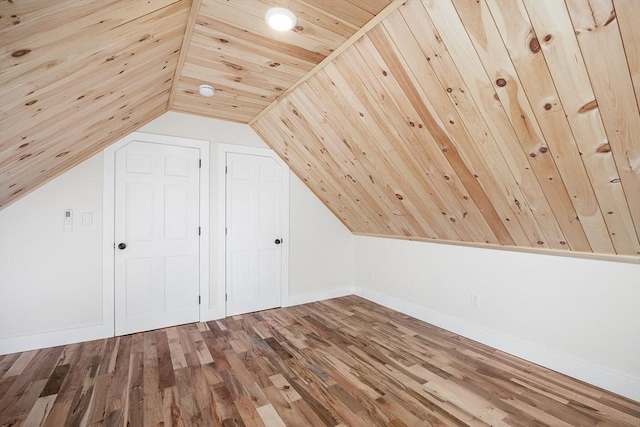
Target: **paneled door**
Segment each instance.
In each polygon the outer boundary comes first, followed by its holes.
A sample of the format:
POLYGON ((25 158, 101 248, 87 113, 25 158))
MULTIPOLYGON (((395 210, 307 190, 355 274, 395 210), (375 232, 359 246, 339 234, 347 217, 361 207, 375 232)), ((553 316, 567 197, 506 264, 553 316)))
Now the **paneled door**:
POLYGON ((226 153, 226 312, 227 316, 272 308, 281 306, 282 266, 282 166, 272 158, 265 156, 235 153, 226 153))
POLYGON ((197 321, 199 315, 199 149, 137 141, 132 141, 116 152, 115 163, 115 333, 120 335, 197 321))

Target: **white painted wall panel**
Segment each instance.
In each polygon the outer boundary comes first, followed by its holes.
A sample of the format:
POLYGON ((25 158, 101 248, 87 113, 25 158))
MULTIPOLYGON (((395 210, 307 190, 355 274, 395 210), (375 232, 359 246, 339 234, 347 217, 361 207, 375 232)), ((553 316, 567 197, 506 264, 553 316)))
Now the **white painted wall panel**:
POLYGON ((0 211, 0 338, 5 338, 102 324, 102 155, 98 154, 0 211), (63 232, 63 216, 66 209, 73 210, 73 232, 63 232), (92 225, 82 226, 82 213, 91 213, 93 218, 92 225))
MULTIPOLYGON (((18 346, 56 345, 73 336, 91 339, 98 337, 92 328, 74 336, 72 330, 103 324, 102 239, 103 157, 100 153, 1 211, 0 216, 0 340, 19 337, 18 346), (63 215, 65 209, 72 209, 75 215, 73 232, 63 233, 63 215), (81 226, 82 213, 92 213, 92 225, 81 226), (40 335, 51 331, 61 332, 45 338, 40 335)), ((291 293, 304 294, 351 284, 351 235, 301 183, 297 182, 290 203, 296 219, 291 226, 291 246, 296 252, 291 267, 292 284, 291 293)), ((249 126, 178 113, 168 112, 139 130, 143 132, 207 140, 211 142, 211 158, 210 189, 217 190, 217 143, 225 143, 264 147, 264 143, 249 126)), ((211 248, 217 248, 218 198, 213 194, 210 198, 210 220, 211 248)), ((210 294, 214 299, 218 296, 217 252, 210 250, 210 294)), ((150 166, 141 159, 131 159, 131 167, 148 174, 150 166)), ((180 174, 180 164, 170 164, 172 173, 180 174)), ((220 301, 212 301, 212 306, 219 305, 220 301)), ((0 343, 0 353, 6 352, 0 343)))
POLYGON ((599 384, 604 387, 611 386, 609 378, 619 378, 620 393, 625 389, 640 398, 640 265, 625 263, 544 255, 439 244, 357 236, 354 243, 355 265, 355 280, 365 296, 392 306, 401 307, 430 322, 544 365, 567 365, 550 367, 591 382, 599 381, 598 372, 611 371, 612 375, 599 384), (479 295, 480 307, 471 306, 471 292, 479 295))
MULTIPOLYGON (((283 295, 284 304, 302 302, 324 296, 328 297, 351 293, 353 280, 352 265, 353 265, 352 236, 346 228, 315 196, 295 175, 290 174, 290 274, 288 295, 283 295)), ((214 192, 218 187, 218 175, 214 167, 218 164, 218 143, 223 143, 265 148, 266 144, 261 139, 249 126, 175 112, 168 112, 139 130, 143 132, 202 139, 211 141, 210 154, 211 169, 210 180, 210 187, 214 192)), ((214 195, 210 198, 210 231, 211 235, 210 268, 210 303, 212 307, 221 307, 222 302, 216 301, 219 285, 216 273, 218 260, 215 248, 218 240, 218 212, 222 212, 218 207, 218 197, 214 195)), ((266 169, 261 172, 261 178, 269 180, 270 171, 266 169)))
POLYGON ((290 248, 290 296, 302 296, 315 293, 319 295, 324 293, 328 296, 335 296, 334 292, 351 287, 353 283, 353 237, 348 230, 304 184, 299 178, 292 173, 290 181, 290 233, 291 237, 290 248))

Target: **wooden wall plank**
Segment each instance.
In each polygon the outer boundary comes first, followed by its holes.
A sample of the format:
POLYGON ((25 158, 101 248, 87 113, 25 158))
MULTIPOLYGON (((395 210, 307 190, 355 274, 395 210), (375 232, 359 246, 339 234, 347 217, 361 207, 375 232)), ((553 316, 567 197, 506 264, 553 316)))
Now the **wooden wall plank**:
POLYGON ((0 19, 0 36, 3 42, 0 51, 3 55, 26 46, 30 47, 42 42, 53 44, 59 43, 70 37, 77 37, 78 33, 92 34, 107 32, 171 5, 182 0, 159 0, 152 2, 123 2, 116 0, 104 0, 43 2, 38 0, 3 1, 0 19))
MULTIPOLYGON (((553 195, 555 191, 564 191, 551 188, 562 184, 546 178, 554 178, 548 175, 538 181, 538 177, 543 172, 530 163, 531 159, 525 151, 520 138, 530 136, 525 132, 515 132, 524 130, 522 126, 514 128, 497 92, 470 39, 466 37, 464 27, 450 2, 439 2, 430 5, 431 22, 434 24, 435 40, 444 43, 451 58, 465 82, 469 91, 496 140, 501 146, 501 152, 512 169, 513 173, 525 192, 530 207, 545 230, 547 240, 552 247, 569 249, 567 243, 553 212, 546 202, 554 202, 546 194, 540 195, 541 189, 553 195)), ((452 93, 457 95, 455 86, 451 85, 452 93)), ((408 20, 412 12, 407 12, 404 17, 408 20)), ((431 61, 438 61, 432 56, 431 61)), ((430 20, 428 15, 424 21, 430 20)), ((443 55, 442 51, 437 55, 443 55)))
POLYGON ((412 6, 416 11, 407 10, 404 16, 422 12, 422 16, 417 16, 422 24, 409 28, 402 15, 396 14, 385 21, 384 27, 409 66, 416 73, 425 73, 424 69, 431 74, 433 83, 426 93, 433 94, 437 89, 439 96, 430 95, 430 100, 436 105, 448 104, 450 108, 441 110, 453 121, 460 120, 470 138, 468 144, 461 143, 470 158, 474 160, 470 163, 478 165, 476 171, 483 170, 492 178, 482 180, 485 188, 490 187, 501 191, 493 197, 500 197, 509 202, 510 218, 515 219, 526 233, 529 243, 541 247, 549 247, 547 240, 531 213, 531 208, 514 177, 487 126, 470 98, 466 87, 446 50, 436 47, 436 49, 426 47, 427 51, 424 55, 417 55, 415 51, 423 51, 422 45, 438 41, 434 34, 425 34, 424 29, 430 27, 430 20, 422 6, 416 3, 412 6), (441 87, 437 88, 436 79, 441 87), (455 87, 456 95, 452 96, 455 87))
POLYGON ((113 68, 104 69, 105 62, 93 60, 80 64, 72 74, 38 88, 38 82, 34 81, 29 101, 9 102, 0 107, 0 118, 5 124, 2 130, 4 138, 2 148, 17 144, 17 139, 26 136, 28 140, 39 128, 49 127, 48 121, 60 122, 61 113, 65 113, 64 118, 71 111, 85 112, 92 109, 97 101, 117 93, 124 93, 123 88, 130 88, 138 86, 139 90, 152 88, 151 82, 157 83, 156 73, 166 74, 169 63, 175 65, 177 56, 174 52, 180 48, 180 40, 184 29, 182 22, 172 26, 165 20, 157 19, 158 23, 149 39, 141 41, 126 35, 120 40, 114 37, 116 44, 111 51, 118 51, 117 55, 105 55, 109 62, 113 62, 113 68), (22 122, 37 121, 40 126, 33 126, 25 133, 22 122), (145 67, 150 77, 144 78, 145 67), (135 80, 128 74, 137 74, 135 80))
POLYGON ((192 0, 186 26, 184 32, 184 34, 174 75, 170 94, 168 102, 168 105, 172 105, 174 99, 177 91, 181 71, 182 72, 193 34, 193 32, 196 22, 196 17, 199 12, 202 0, 192 0))
MULTIPOLYGON (((545 147, 548 151, 538 154, 553 158, 571 198, 572 202, 591 247, 595 251, 601 253, 615 253, 613 245, 580 154, 544 58, 541 53, 540 44, 532 28, 523 4, 519 1, 510 1, 482 0, 481 7, 488 9, 510 57, 546 143, 545 147)), ((488 18, 486 25, 490 25, 488 18)))
MULTIPOLYGON (((177 37, 180 41, 184 32, 184 20, 188 16, 182 13, 185 3, 179 3, 154 14, 144 16, 130 26, 120 26, 107 33, 97 32, 94 37, 78 38, 71 33, 66 39, 59 41, 59 45, 44 39, 42 46, 29 45, 29 52, 17 57, 7 54, 0 56, 0 91, 3 101, 0 105, 0 112, 4 113, 14 108, 39 99, 40 92, 44 90, 56 90, 59 85, 75 79, 78 74, 86 73, 90 70, 94 74, 104 70, 107 75, 119 72, 122 63, 112 61, 136 55, 155 45, 163 45, 176 50, 175 44, 164 45, 165 40, 170 43, 177 37)), ((24 123, 21 119, 16 121, 18 125, 24 123)), ((28 45, 19 44, 23 47, 28 45)))
MULTIPOLYGON (((161 8, 150 13, 141 3, 138 17, 131 5, 118 2, 114 10, 104 10, 93 5, 93 11, 73 2, 60 2, 60 11, 81 10, 75 34, 72 25, 65 25, 64 29, 47 37, 47 30, 33 35, 32 40, 41 47, 25 54, 2 59, 12 64, 10 71, 2 70, 0 96, 4 101, 0 107, 0 205, 4 206, 99 151, 109 144, 167 111, 167 102, 186 22, 189 1, 157 3, 161 8), (95 32, 78 39, 77 31, 96 22, 95 32), (100 13, 111 22, 112 30, 102 31, 99 22, 100 13), (117 17, 125 18, 130 11, 136 19, 119 21, 117 17), (57 40, 57 44, 48 44, 48 40, 57 40)), ((69 15, 47 14, 47 5, 40 4, 44 7, 42 28, 49 28, 51 16, 59 18, 69 15)))
POLYGON ((367 234, 535 248, 628 255, 637 254, 639 247, 632 206, 614 154, 607 152, 599 108, 591 108, 592 80, 580 62, 584 49, 578 45, 566 9, 562 15, 563 4, 556 2, 552 12, 548 3, 536 3, 534 12, 526 10, 533 0, 501 1, 444 0, 408 2, 398 7, 341 54, 323 65, 323 69, 272 103, 250 123, 265 136, 277 138, 288 163, 351 229, 368 229, 367 234), (534 28, 554 34, 548 41, 537 38, 534 28), (379 214, 355 225, 354 218, 361 214, 379 214), (328 186, 325 174, 337 175, 328 186), (300 143, 305 149, 293 149, 300 143))
MULTIPOLYGON (((382 117, 393 110, 393 106, 377 104, 375 99, 368 95, 359 82, 355 72, 343 61, 337 59, 335 66, 329 66, 316 78, 310 79, 309 84, 320 97, 326 97, 333 100, 334 111, 339 111, 349 115, 349 121, 340 125, 354 137, 354 143, 358 150, 362 152, 364 157, 371 160, 365 166, 370 180, 378 186, 378 194, 387 189, 391 190, 389 197, 399 199, 401 204, 407 206, 407 213, 411 213, 419 222, 427 235, 446 235, 457 241, 459 234, 451 229, 446 219, 441 218, 438 212, 434 212, 433 208, 441 205, 431 193, 435 188, 428 177, 421 173, 417 164, 405 164, 398 157, 406 157, 406 150, 402 145, 403 138, 389 133, 382 117), (377 142, 388 138, 398 141, 398 146, 392 151, 377 142), (349 90, 356 87, 360 90, 349 90), (419 200, 422 195, 425 200, 419 200), (376 104, 381 109, 376 109, 376 104)), ((404 210, 393 214, 404 214, 404 210)))
MULTIPOLYGON (((364 26, 367 22, 373 18, 375 14, 360 7, 366 0, 359 0, 357 4, 347 1, 341 2, 339 8, 335 8, 333 12, 337 14, 339 9, 340 16, 345 20, 358 28, 364 26)), ((326 8, 326 0, 304 0, 305 3, 320 8, 326 8)))
POLYGON ((555 84, 562 106, 567 117, 598 200, 599 208, 604 215, 608 230, 618 254, 638 254, 640 249, 629 208, 602 122, 600 110, 595 102, 595 97, 566 7, 562 3, 525 0, 526 9, 537 35, 537 39, 555 84))
MULTIPOLYGON (((429 184, 428 190, 423 189, 416 197, 427 197, 432 199, 427 209, 431 210, 436 209, 436 218, 439 224, 436 235, 442 235, 451 240, 483 239, 497 243, 498 239, 485 221, 457 174, 436 142, 423 124, 418 114, 410 102, 397 94, 403 91, 394 78, 383 78, 384 72, 360 72, 371 68, 370 63, 365 60, 362 49, 357 45, 356 50, 335 61, 341 74, 349 73, 351 83, 340 89, 345 94, 349 87, 357 87, 356 98, 362 100, 368 100, 367 104, 358 105, 357 100, 352 100, 349 104, 358 106, 359 117, 362 112, 362 120, 374 120, 365 123, 367 130, 378 126, 383 134, 371 141, 385 151, 395 151, 402 147, 407 170, 417 173, 416 178, 429 184), (388 141, 394 141, 393 148, 385 147, 388 141)), ((369 51, 375 50, 369 42, 369 51)))
MULTIPOLYGON (((418 113, 423 123, 436 140, 461 179, 465 187, 483 215, 487 223, 498 238, 501 244, 512 245, 517 241, 519 245, 528 245, 528 240, 522 229, 517 222, 506 221, 511 215, 511 211, 503 198, 488 194, 480 183, 479 179, 493 180, 488 171, 481 169, 483 163, 477 162, 471 168, 469 154, 464 158, 462 147, 468 140, 468 136, 461 125, 461 121, 449 118, 452 112, 448 111, 439 117, 436 108, 447 108, 447 104, 430 105, 429 98, 426 94, 429 86, 421 86, 434 83, 428 75, 413 76, 404 68, 399 57, 381 28, 376 28, 369 33, 373 43, 389 69, 390 73, 397 79, 404 92, 418 113), (459 146, 456 141, 461 141, 459 146)), ((458 115, 452 114, 456 119, 458 115)), ((439 93, 434 90, 434 95, 439 93)))
MULTIPOLYGON (((468 128, 478 127, 482 128, 486 125, 486 138, 481 134, 475 137, 476 144, 483 147, 491 161, 498 161, 502 158, 511 172, 515 181, 522 192, 522 196, 512 199, 518 208, 513 210, 515 215, 526 216, 533 215, 533 219, 525 218, 524 221, 529 222, 528 234, 539 248, 548 246, 558 249, 568 249, 564 236, 555 218, 543 191, 530 165, 526 155, 518 144, 512 144, 517 138, 491 84, 474 51, 459 56, 463 61, 459 69, 449 52, 449 48, 459 52, 463 46, 445 45, 424 7, 420 2, 408 2, 400 11, 416 38, 424 55, 428 58, 453 103, 459 111, 468 128), (488 140, 488 144, 481 143, 488 140)), ((517 194, 517 189, 511 188, 512 193, 517 194)))
MULTIPOLYGON (((295 115, 300 114, 305 117, 308 127, 308 131, 320 137, 323 143, 321 149, 326 151, 326 155, 333 157, 342 168, 342 174, 350 181, 350 185, 361 204, 367 207, 373 207, 372 211, 382 212, 379 216, 384 224, 395 224, 399 230, 404 230, 405 234, 411 234, 424 232, 420 225, 412 215, 407 215, 407 209, 398 197, 398 187, 393 186, 393 179, 388 172, 382 176, 378 175, 372 181, 370 177, 372 172, 366 163, 361 160, 356 162, 352 161, 355 153, 350 149, 351 145, 357 150, 356 140, 346 133, 333 127, 341 122, 332 121, 332 126, 322 119, 323 113, 318 110, 318 105, 310 101, 303 91, 299 91, 286 99, 287 103, 292 102, 290 111, 295 115), (350 166, 352 163, 358 163, 361 169, 350 166), (398 218, 392 218, 387 215, 388 211, 398 218), (377 201, 374 195, 378 194, 377 201)), ((377 163, 377 173, 382 174, 384 169, 382 164, 377 163)), ((387 160, 382 158, 378 160, 387 160)))
POLYGON ((190 49, 185 61, 186 65, 179 81, 174 102, 170 107, 193 113, 247 122, 252 121, 273 102, 304 81, 317 70, 317 66, 326 58, 341 51, 342 46, 351 44, 349 40, 379 13, 392 4, 391 0, 330 2, 311 0, 247 0, 240 1, 202 0, 191 46, 198 46, 199 51, 190 49), (234 102, 230 108, 227 101, 204 100, 196 95, 189 79, 198 79, 215 87, 223 86, 228 98, 235 95, 248 96, 252 92, 268 102, 259 112, 234 102), (268 27, 264 21, 265 11, 272 6, 284 6, 296 13, 298 20, 296 28, 287 32, 277 32, 268 27), (282 82, 281 77, 294 77, 293 81, 282 82), (201 72, 194 76, 194 65, 198 65, 201 72))
POLYGON ((156 49, 141 50, 133 59, 126 57, 122 61, 120 72, 113 71, 112 75, 107 75, 90 70, 79 74, 77 79, 66 79, 60 82, 50 91, 45 89, 41 101, 25 108, 10 111, 0 116, 6 123, 14 117, 20 120, 35 120, 39 123, 33 126, 26 132, 18 126, 7 126, 3 128, 3 149, 0 162, 0 166, 4 167, 28 154, 35 155, 47 150, 50 146, 56 144, 58 136, 69 131, 67 121, 59 118, 74 116, 75 120, 85 119, 96 120, 106 120, 96 113, 104 110, 104 106, 114 102, 122 102, 120 108, 127 108, 126 98, 139 96, 140 91, 147 97, 149 92, 158 89, 140 84, 147 79, 165 86, 171 79, 171 70, 167 68, 167 64, 176 60, 178 55, 172 52, 165 56, 161 55, 166 49, 162 46, 156 45, 156 49), (31 144, 31 147, 21 147, 24 143, 31 144), (150 66, 151 61, 156 61, 156 66, 150 66), (118 87, 117 91, 111 88, 118 87))
MULTIPOLYGON (((482 4, 469 1, 455 1, 455 11, 448 2, 438 2, 428 5, 433 22, 437 23, 433 16, 446 17, 454 22, 459 19, 464 25, 467 31, 452 33, 452 39, 463 38, 459 43, 466 43, 465 38, 469 38, 484 67, 517 135, 519 140, 530 159, 530 163, 535 172, 567 240, 569 247, 574 250, 589 252, 591 248, 583 228, 553 158, 548 153, 548 148, 531 107, 529 101, 493 21, 486 8, 482 8, 482 4)), ((450 31, 437 24, 440 33, 444 38, 450 31)), ((461 60, 454 54, 454 61, 461 60)))
MULTIPOLYGON (((275 126, 276 121, 262 121, 253 126, 263 134, 277 137, 268 139, 278 142, 274 149, 285 159, 289 162, 290 167, 345 224, 350 229, 360 229, 365 230, 371 227, 384 228, 383 224, 379 219, 378 212, 373 210, 366 210, 359 216, 360 209, 356 207, 358 198, 345 198, 341 196, 342 190, 333 175, 327 173, 333 166, 332 162, 311 162, 305 159, 311 159, 312 148, 310 148, 313 138, 304 143, 300 143, 292 132, 294 128, 290 121, 285 116, 280 119, 281 126, 275 126)), ((275 115, 279 112, 279 108, 270 113, 275 115)))
MULTIPOLYGON (((331 62, 340 55, 347 49, 357 40, 365 34, 372 28, 377 25, 390 14, 403 4, 403 0, 394 0, 383 9, 374 17, 363 26, 358 29, 351 37, 342 44, 313 68, 306 73, 297 83, 289 87, 281 96, 285 96, 294 90, 300 85, 305 82, 326 65, 331 62)), ((249 122, 250 125, 257 120, 258 120, 278 101, 276 100, 266 108, 249 122)))
POLYGON ((640 115, 635 99, 630 95, 635 92, 629 70, 613 4, 608 0, 592 0, 580 2, 567 1, 567 6, 593 88, 611 149, 635 225, 636 235, 640 238, 640 115))
MULTIPOLYGON (((271 82, 271 85, 282 87, 288 86, 297 82, 300 78, 300 71, 295 69, 289 69, 287 64, 283 64, 277 65, 268 58, 261 57, 249 58, 233 57, 233 58, 216 55, 211 55, 206 45, 211 42, 201 36, 196 36, 189 47, 190 52, 197 57, 197 60, 192 60, 192 64, 208 68, 209 72, 215 76, 219 73, 228 74, 243 78, 248 78, 261 79, 264 83, 271 82), (268 72, 264 67, 269 67, 268 72)), ((211 76, 204 81, 212 81, 214 76, 211 76)))
POLYGON ((22 165, 16 173, 14 168, 7 171, 3 170, 0 176, 0 193, 5 194, 13 192, 24 192, 24 187, 18 184, 28 179, 36 184, 33 188, 26 188, 29 192, 102 150, 107 146, 130 133, 166 112, 166 102, 169 90, 168 85, 164 92, 159 93, 157 97, 146 98, 132 107, 126 108, 113 115, 114 119, 105 123, 98 119, 87 122, 91 126, 86 138, 92 145, 77 145, 71 146, 61 143, 53 147, 51 151, 58 154, 53 158, 38 157, 31 168, 22 165), (130 120, 138 107, 145 108, 146 116, 140 119, 130 120))
POLYGON ((618 0, 614 0, 615 13, 618 21, 629 68, 635 93, 636 101, 640 109, 640 27, 637 22, 640 22, 640 1, 618 0))

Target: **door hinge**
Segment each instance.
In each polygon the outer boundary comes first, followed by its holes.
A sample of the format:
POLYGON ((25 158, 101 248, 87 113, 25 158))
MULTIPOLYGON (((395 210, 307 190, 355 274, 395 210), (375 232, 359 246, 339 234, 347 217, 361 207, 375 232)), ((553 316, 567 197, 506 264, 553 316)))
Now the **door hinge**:
POLYGON ((226 226, 225 229, 225 235, 228 234, 228 231, 226 226))
POLYGON ((203 167, 202 166, 202 159, 199 159, 199 168, 203 167))
POLYGON ((228 172, 228 168, 229 167, 225 166, 225 174, 229 173, 228 172))
POLYGON ((198 303, 200 306, 201 302, 201 297, 199 294, 198 299, 198 303))
POLYGON ((229 295, 225 294, 225 303, 228 299, 228 296, 229 295))
POLYGON ((199 227, 198 230, 198 235, 201 235, 201 227, 199 227))

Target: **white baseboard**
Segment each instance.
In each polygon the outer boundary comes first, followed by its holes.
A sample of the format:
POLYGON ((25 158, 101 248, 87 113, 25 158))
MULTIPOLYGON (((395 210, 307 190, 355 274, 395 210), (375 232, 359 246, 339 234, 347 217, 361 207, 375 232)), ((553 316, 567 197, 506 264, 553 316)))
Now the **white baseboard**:
POLYGON ((449 315, 432 310, 402 299, 397 298, 375 290, 362 288, 355 286, 354 294, 381 305, 439 327, 531 362, 637 401, 640 401, 640 378, 636 378, 593 363, 578 359, 537 345, 497 331, 485 328, 449 315))
MULTIPOLYGON (((536 345, 497 331, 485 328, 463 320, 378 291, 354 286, 347 286, 342 288, 284 297, 281 305, 285 307, 319 301, 354 294, 381 305, 476 341, 537 364, 640 402, 640 379, 536 345)), ((96 325, 86 327, 0 339, 0 355, 105 338, 113 337, 113 327, 108 325, 96 325)), ((224 309, 207 310, 206 321, 225 318, 224 309)))
MULTIPOLYGON (((5 338, 0 338, 0 355, 15 353, 81 342, 114 337, 114 332, 113 325, 107 326, 101 324, 77 328, 66 329, 62 330, 5 338)), ((225 318, 225 312, 224 307, 205 310, 201 311, 201 318, 203 322, 225 318)))
MULTIPOLYGON (((0 338, 0 355, 26 351, 93 340, 106 338, 114 336, 113 326, 96 325, 84 327, 6 338, 0 338)), ((319 301, 354 294, 356 289, 352 286, 347 286, 342 288, 286 297, 282 297, 282 306, 284 307, 319 301)), ((201 310, 200 317, 202 322, 222 319, 226 317, 224 306, 210 308, 201 310)))
POLYGON ((0 355, 20 352, 81 342, 107 338, 114 336, 113 325, 106 325, 102 324, 92 326, 54 331, 36 334, 5 338, 0 338, 0 355))
MULTIPOLYGON (((355 294, 355 287, 351 286, 345 286, 345 287, 297 295, 289 296, 283 296, 281 300, 281 307, 287 307, 335 298, 351 295, 355 294)), ((222 307, 218 307, 206 309, 201 311, 201 321, 204 322, 223 319, 226 317, 225 308, 224 306, 222 307)))
POLYGON ((351 295, 355 294, 356 288, 353 286, 345 286, 345 287, 303 294, 299 295, 283 296, 282 301, 282 306, 286 307, 303 304, 351 295))

